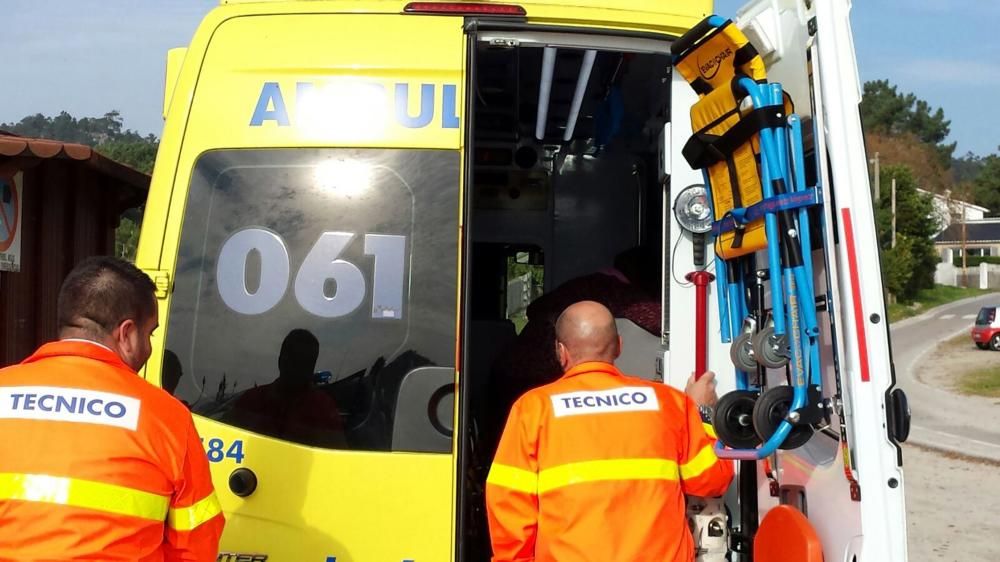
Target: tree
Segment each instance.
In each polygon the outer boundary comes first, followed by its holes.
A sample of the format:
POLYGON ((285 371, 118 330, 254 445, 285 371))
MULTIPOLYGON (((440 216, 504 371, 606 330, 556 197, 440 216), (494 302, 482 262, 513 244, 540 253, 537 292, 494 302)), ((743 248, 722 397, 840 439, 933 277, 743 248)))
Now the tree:
POLYGON ((881 168, 881 182, 886 196, 881 197, 876 207, 876 222, 883 255, 883 265, 889 290, 900 299, 906 301, 913 299, 920 289, 932 288, 934 284, 934 274, 939 258, 934 248, 932 239, 939 225, 932 219, 933 207, 931 197, 916 190, 918 185, 911 170, 907 166, 891 165, 881 168), (890 191, 892 180, 896 179, 896 248, 892 247, 891 241, 892 219, 890 191))
POLYGON ((983 158, 970 152, 968 152, 962 157, 953 159, 951 165, 951 179, 957 183, 974 181, 982 169, 983 163, 983 158))
POLYGON ((897 235, 897 242, 895 248, 882 249, 882 260, 885 277, 886 289, 891 295, 900 296, 906 293, 908 285, 913 274, 913 241, 910 237, 903 235, 897 235))
MULTIPOLYGON (((942 163, 937 150, 934 146, 923 142, 912 133, 901 133, 893 135, 879 132, 865 132, 866 147, 871 157, 877 152, 883 165, 903 165, 910 169, 922 189, 941 194, 952 188, 952 178, 947 168, 942 163)), ((881 197, 887 194, 887 184, 881 183, 881 197)))
POLYGON ((1000 156, 992 154, 979 159, 980 165, 979 171, 972 183, 972 188, 976 203, 990 209, 990 216, 1000 215, 1000 156))
POLYGON ((122 217, 116 230, 115 251, 115 256, 131 261, 135 261, 140 229, 140 225, 128 217, 122 217))
POLYGON ((921 142, 933 145, 936 149, 942 165, 948 166, 957 143, 943 144, 950 132, 950 120, 945 120, 943 109, 937 108, 933 113, 929 104, 910 93, 899 93, 896 86, 890 84, 888 80, 866 81, 860 109, 865 132, 879 133, 892 136, 908 133, 913 135, 921 142))
MULTIPOLYGON (((147 174, 152 172, 159 141, 153 134, 143 136, 135 131, 124 128, 121 114, 115 109, 99 117, 85 117, 77 119, 65 111, 54 117, 38 114, 27 116, 16 123, 1 123, 0 128, 20 135, 37 138, 43 138, 88 145, 109 158, 147 174)), ((116 231, 115 254, 134 261, 142 212, 141 208, 134 213, 122 218, 116 231)))
POLYGON ((152 173, 159 142, 143 140, 138 141, 132 140, 114 140, 102 144, 97 147, 98 151, 111 159, 127 165, 146 174, 152 173))

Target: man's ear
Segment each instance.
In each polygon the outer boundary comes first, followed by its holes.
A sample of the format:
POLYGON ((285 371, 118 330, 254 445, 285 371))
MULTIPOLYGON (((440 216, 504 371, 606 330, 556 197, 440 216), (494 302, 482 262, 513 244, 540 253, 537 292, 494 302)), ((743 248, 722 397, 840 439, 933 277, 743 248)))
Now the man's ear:
POLYGON ((619 358, 622 351, 623 346, 623 342, 622 338, 619 334, 616 339, 617 339, 617 346, 615 350, 614 356, 615 360, 619 358))
POLYGON ((112 338, 116 346, 120 349, 124 346, 131 346, 131 340, 134 332, 138 330, 137 324, 131 319, 125 319, 112 331, 112 338))
POLYGON ((568 353, 565 347, 561 342, 557 341, 555 346, 556 358, 560 366, 565 366, 568 361, 568 353))

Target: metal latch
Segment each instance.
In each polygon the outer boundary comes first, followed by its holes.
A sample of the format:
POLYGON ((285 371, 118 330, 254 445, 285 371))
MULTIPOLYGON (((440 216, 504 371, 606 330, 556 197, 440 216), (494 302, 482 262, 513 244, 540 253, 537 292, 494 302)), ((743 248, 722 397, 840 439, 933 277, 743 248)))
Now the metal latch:
POLYGON ((511 48, 519 46, 519 41, 513 38, 495 37, 488 40, 491 47, 511 48))
POLYGON ((144 269, 143 272, 147 274, 154 282, 156 289, 155 294, 157 299, 163 299, 167 298, 171 288, 169 272, 164 270, 148 270, 144 269))

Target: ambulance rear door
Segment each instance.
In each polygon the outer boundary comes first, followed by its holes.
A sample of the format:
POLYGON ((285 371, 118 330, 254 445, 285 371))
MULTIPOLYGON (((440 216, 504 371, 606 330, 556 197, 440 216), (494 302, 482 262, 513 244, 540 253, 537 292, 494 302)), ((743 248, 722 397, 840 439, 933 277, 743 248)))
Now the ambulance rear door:
POLYGON ((203 439, 227 522, 220 560, 347 561, 451 560, 453 555, 454 497, 453 443, 460 203, 464 40, 462 19, 395 13, 359 13, 372 3, 235 4, 218 8, 206 18, 187 51, 172 96, 138 262, 173 285, 160 302, 164 334, 148 370, 191 408, 203 439))

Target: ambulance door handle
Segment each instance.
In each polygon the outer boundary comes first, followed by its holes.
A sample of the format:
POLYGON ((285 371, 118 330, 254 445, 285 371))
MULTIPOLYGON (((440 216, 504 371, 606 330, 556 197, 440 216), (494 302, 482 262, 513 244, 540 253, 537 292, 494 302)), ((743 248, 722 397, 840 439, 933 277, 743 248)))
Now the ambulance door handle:
POLYGON ((247 468, 238 468, 231 473, 228 482, 230 490, 238 497, 245 497, 249 496, 256 490, 258 481, 254 472, 247 468))

